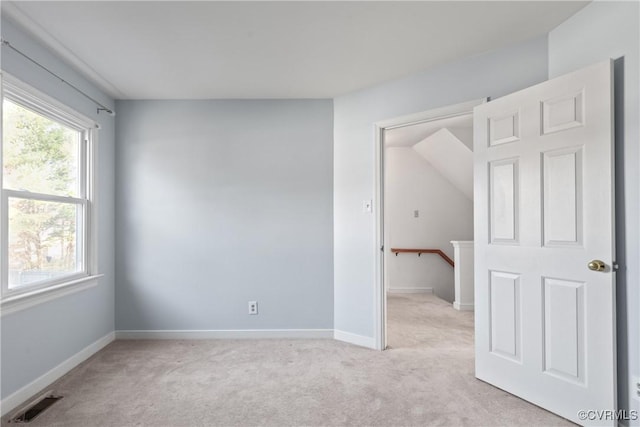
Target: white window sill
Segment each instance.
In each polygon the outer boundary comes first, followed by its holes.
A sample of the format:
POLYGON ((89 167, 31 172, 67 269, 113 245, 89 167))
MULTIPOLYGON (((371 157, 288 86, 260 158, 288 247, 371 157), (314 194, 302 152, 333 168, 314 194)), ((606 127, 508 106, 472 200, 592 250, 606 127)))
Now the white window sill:
POLYGON ((2 316, 22 310, 49 301, 96 286, 99 278, 103 276, 102 274, 84 277, 48 287, 3 298, 0 302, 0 316, 2 316))

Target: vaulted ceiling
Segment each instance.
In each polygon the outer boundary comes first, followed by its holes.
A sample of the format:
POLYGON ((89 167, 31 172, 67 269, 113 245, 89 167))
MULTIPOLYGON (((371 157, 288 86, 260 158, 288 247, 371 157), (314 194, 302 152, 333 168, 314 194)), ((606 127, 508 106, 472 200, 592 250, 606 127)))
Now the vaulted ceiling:
POLYGON ((505 2, 411 1, 348 2, 336 1, 256 1, 215 2, 211 1, 2 1, 2 12, 79 70, 115 99, 304 98, 329 98, 417 72, 464 57, 499 48, 545 34, 588 3, 577 1, 517 1, 505 2))

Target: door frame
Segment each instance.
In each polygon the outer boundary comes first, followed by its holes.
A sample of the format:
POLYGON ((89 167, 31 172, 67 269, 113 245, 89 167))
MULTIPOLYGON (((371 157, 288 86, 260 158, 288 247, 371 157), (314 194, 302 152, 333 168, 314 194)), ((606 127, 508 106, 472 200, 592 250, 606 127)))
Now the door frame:
POLYGON ((384 350, 387 346, 387 312, 386 299, 387 275, 385 267, 387 252, 385 246, 384 209, 384 131, 454 117, 471 114, 475 106, 486 103, 489 99, 485 97, 457 104, 437 108, 384 120, 374 123, 375 145, 375 153, 374 192, 373 209, 375 233, 374 249, 374 333, 375 349, 384 350))

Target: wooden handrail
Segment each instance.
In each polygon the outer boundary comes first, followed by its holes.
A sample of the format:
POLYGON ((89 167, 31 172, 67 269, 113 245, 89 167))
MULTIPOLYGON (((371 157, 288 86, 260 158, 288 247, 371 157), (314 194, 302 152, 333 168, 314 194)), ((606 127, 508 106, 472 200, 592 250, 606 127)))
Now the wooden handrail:
POLYGON ((453 267, 454 267, 454 261, 445 254, 442 250, 438 249, 411 249, 391 248, 391 252, 395 253, 396 257, 400 253, 417 253, 419 257, 423 253, 430 253, 437 254, 453 267))

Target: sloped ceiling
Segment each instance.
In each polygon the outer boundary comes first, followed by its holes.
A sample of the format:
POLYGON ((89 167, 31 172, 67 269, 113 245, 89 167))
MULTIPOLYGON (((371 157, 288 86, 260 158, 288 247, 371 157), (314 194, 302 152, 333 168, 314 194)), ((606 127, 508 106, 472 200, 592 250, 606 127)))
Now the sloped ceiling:
POLYGON ((433 134, 444 128, 448 129, 470 149, 473 149, 473 119, 472 114, 464 114, 455 117, 439 118, 432 120, 406 126, 397 127, 392 129, 385 130, 384 141, 385 147, 411 147, 433 134))
POLYGON ((445 178, 466 196, 468 199, 473 200, 473 153, 465 144, 446 128, 442 128, 417 144, 413 145, 413 149, 424 158, 445 178))

